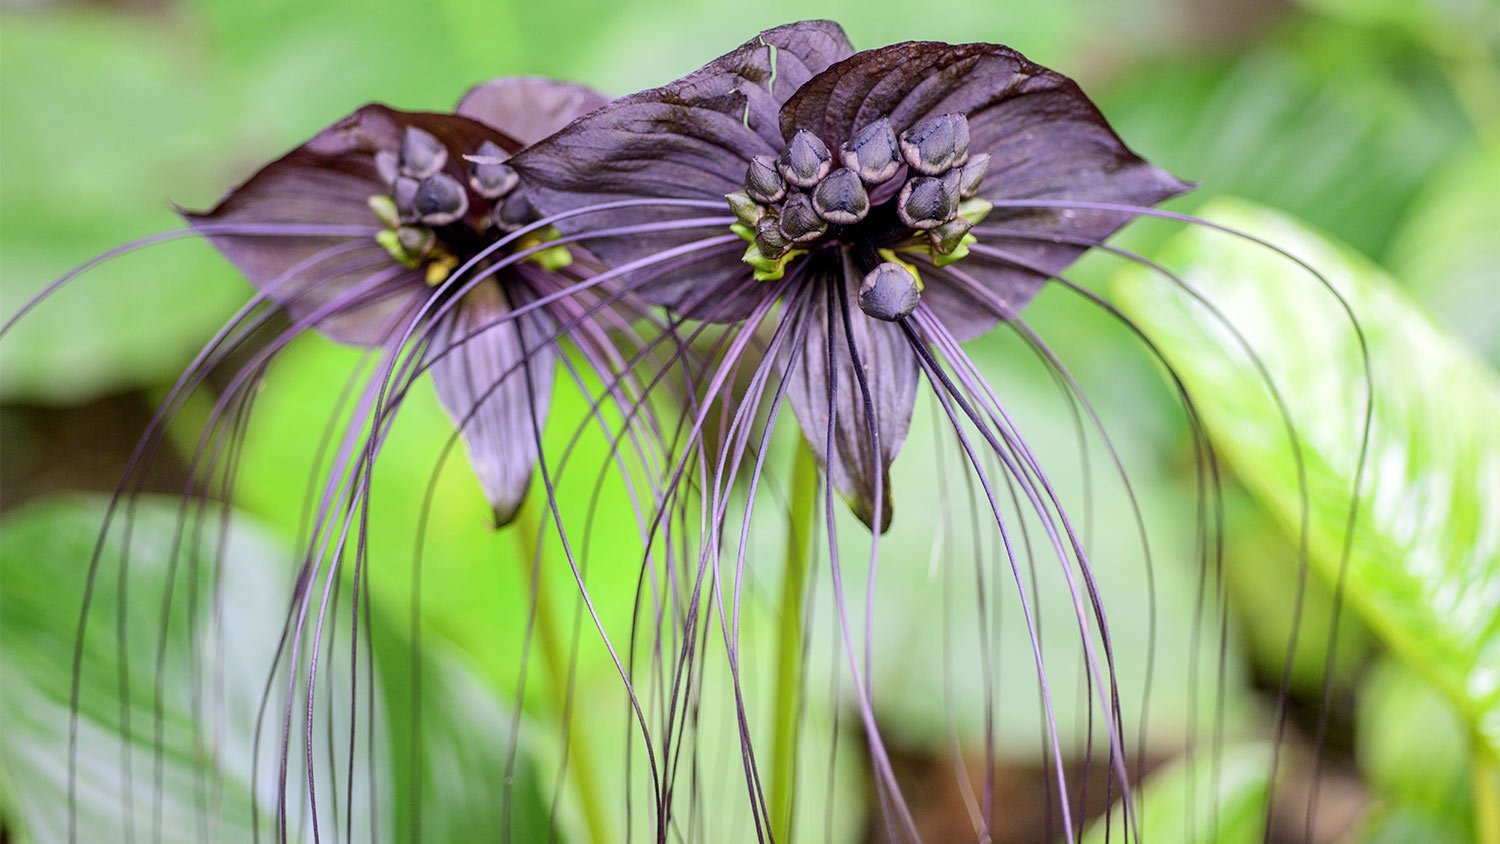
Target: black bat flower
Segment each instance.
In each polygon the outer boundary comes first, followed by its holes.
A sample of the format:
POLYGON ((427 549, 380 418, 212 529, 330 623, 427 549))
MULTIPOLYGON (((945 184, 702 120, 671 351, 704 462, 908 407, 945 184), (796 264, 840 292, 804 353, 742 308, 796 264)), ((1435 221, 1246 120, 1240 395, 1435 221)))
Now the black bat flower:
MULTIPOLYGON (((739 448, 706 493, 717 502, 704 544, 715 548, 726 533, 722 506, 755 418, 767 419, 745 506, 748 525, 766 439, 784 400, 790 403, 808 446, 825 471, 825 504, 835 490, 872 532, 868 578, 873 590, 880 540, 893 518, 889 468, 904 443, 924 375, 993 514, 1024 608, 1028 599, 988 464, 1002 468, 1011 493, 1038 517, 1065 573, 1076 563, 1082 584, 1066 574, 1094 692, 1103 711, 1115 712, 1118 700, 1108 629, 1085 552, 1037 460, 960 344, 1007 320, 1033 342, 1017 316, 1043 284, 1134 217, 1190 186, 1131 153, 1073 81, 999 45, 912 42, 856 53, 835 23, 814 20, 769 30, 676 82, 611 102, 516 156, 513 162, 543 214, 581 212, 555 223, 623 274, 622 283, 638 296, 700 323, 724 323, 728 335, 765 339, 765 354, 743 395, 716 378, 698 404, 736 406, 739 448), (700 209, 729 209, 735 249, 707 252, 700 209), (636 237, 595 238, 629 223, 654 226, 636 237), (1091 641, 1090 627, 1103 632, 1101 655, 1091 641)), ((848 653, 877 783, 909 837, 916 837, 875 721, 870 690, 873 597, 867 592, 863 661, 848 653)), ((847 648, 850 632, 830 502, 826 550, 847 648)), ((1125 787, 1123 726, 1112 718, 1108 728, 1114 781, 1125 787)), ((1053 713, 1036 629, 1027 618, 1048 721, 1053 713)), ((750 794, 760 794, 753 749, 745 746, 750 794)), ((730 355, 721 366, 730 373, 743 362, 730 355)), ((757 814, 769 820, 779 812, 762 805, 757 814)))
MULTIPOLYGON (((439 398, 463 434, 473 465, 500 526, 510 522, 524 496, 537 458, 536 439, 528 433, 545 419, 555 363, 555 339, 577 304, 544 304, 591 271, 574 264, 574 251, 547 243, 556 233, 530 226, 537 217, 518 174, 506 161, 515 152, 606 101, 600 94, 550 79, 498 79, 470 90, 454 114, 407 113, 376 105, 365 106, 251 177, 210 211, 184 215, 299 327, 312 327, 341 342, 377 348, 422 337, 439 398), (375 227, 375 236, 308 237, 295 229, 332 223, 375 227), (287 235, 244 236, 244 228, 281 227, 287 235)), ((594 342, 597 333, 570 331, 582 343, 594 342)))
MULTIPOLYGON (((855 54, 839 28, 830 22, 804 22, 770 30, 679 81, 613 102, 517 157, 514 165, 533 187, 533 200, 547 211, 638 199, 724 201, 739 221, 731 228, 746 241, 744 253, 705 257, 636 285, 639 295, 694 319, 724 322, 744 320, 773 296, 785 302, 779 319, 805 325, 806 341, 787 360, 788 397, 813 450, 861 521, 885 529, 891 518, 887 472, 907 433, 922 365, 911 315, 958 341, 977 336, 1026 305, 1045 281, 1131 218, 1120 210, 1061 206, 1073 202, 1150 206, 1190 187, 1129 151, 1074 82, 999 45, 913 42, 855 54), (1006 230, 1004 256, 979 248, 1002 238, 985 234, 997 222, 1006 230)), ((687 232, 588 241, 596 253, 617 267, 689 242, 687 232)), ((602 222, 593 214, 558 223, 560 230, 585 234, 602 222)), ((659 221, 685 216, 685 208, 656 207, 645 216, 659 221)), ((639 221, 644 213, 635 207, 608 213, 639 221)))
MULTIPOLYGON (((56 290, 113 257, 172 239, 197 236, 207 239, 255 285, 256 293, 205 346, 175 383, 138 442, 108 510, 101 536, 118 520, 129 521, 144 476, 187 398, 217 374, 215 398, 189 464, 180 536, 190 535, 189 502, 232 501, 239 445, 266 368, 294 340, 310 331, 372 351, 350 379, 315 463, 321 487, 310 487, 303 557, 273 675, 286 671, 276 807, 280 839, 287 838, 296 697, 306 689, 305 724, 313 724, 314 667, 331 646, 327 623, 339 611, 340 568, 352 557, 352 583, 360 583, 369 551, 366 521, 374 467, 389 431, 415 381, 430 371, 438 397, 461 436, 498 528, 516 520, 537 467, 559 537, 565 533, 555 489, 586 425, 598 424, 610 442, 610 458, 578 471, 596 471, 595 492, 613 467, 637 505, 630 467, 667 450, 635 368, 668 357, 652 385, 685 353, 670 330, 645 339, 641 327, 656 319, 616 281, 620 274, 542 219, 510 157, 608 100, 581 86, 537 78, 504 78, 480 84, 465 94, 452 114, 404 111, 367 104, 252 175, 207 212, 182 211, 189 229, 144 238, 105 253, 55 281, 0 327, 0 336, 56 290), (590 410, 550 469, 540 444, 559 363, 584 394, 590 410)), ((69 749, 70 818, 76 805, 76 742, 69 749)), ((318 776, 309 760, 303 783, 313 804, 318 776)), ((672 520, 663 518, 653 532, 669 545, 672 520)), ((271 680, 256 720, 265 723, 271 680)), ((721 210, 712 218, 721 229, 731 218, 721 210)), ((81 691, 75 687, 74 716, 80 711, 81 691)))

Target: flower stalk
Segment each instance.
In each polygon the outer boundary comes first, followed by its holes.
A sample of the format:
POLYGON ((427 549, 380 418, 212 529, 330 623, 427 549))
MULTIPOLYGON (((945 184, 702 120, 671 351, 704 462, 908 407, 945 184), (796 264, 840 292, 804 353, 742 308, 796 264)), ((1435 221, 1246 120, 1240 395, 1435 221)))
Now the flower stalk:
POLYGON ((1500 765, 1480 746, 1473 755, 1472 766, 1472 779, 1474 791, 1475 819, 1475 829, 1477 840, 1486 844, 1500 844, 1500 765))
POLYGON ((533 634, 539 648, 552 699, 553 713, 557 719, 564 744, 563 764, 568 764, 589 840, 594 844, 606 844, 611 840, 596 769, 590 747, 571 712, 571 682, 566 634, 559 623, 550 593, 539 532, 544 516, 538 512, 534 502, 528 498, 513 525, 518 557, 534 601, 533 634))
POLYGON ((814 456, 804 440, 799 439, 794 455, 788 514, 788 524, 778 632, 775 713, 772 753, 770 812, 774 841, 784 844, 791 841, 792 817, 792 797, 795 791, 798 716, 803 672, 803 619, 810 562, 810 551, 817 515, 818 468, 814 456))

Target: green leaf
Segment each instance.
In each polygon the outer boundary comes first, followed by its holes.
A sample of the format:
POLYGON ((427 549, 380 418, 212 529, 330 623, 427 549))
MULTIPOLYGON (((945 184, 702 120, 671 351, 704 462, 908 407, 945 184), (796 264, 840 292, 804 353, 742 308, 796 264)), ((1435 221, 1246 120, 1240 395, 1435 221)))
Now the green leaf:
MULTIPOLYGON (((520 749, 508 779, 509 752, 513 711, 471 671, 461 652, 449 642, 431 635, 421 641, 419 682, 412 673, 411 638, 389 620, 376 615, 376 656, 383 691, 393 753, 393 794, 420 799, 420 815, 411 799, 393 800, 396 839, 459 843, 473 840, 475 830, 502 830, 509 809, 509 832, 515 841, 558 841, 544 794, 550 794, 552 782, 542 780, 529 748, 520 749), (419 719, 420 737, 413 733, 414 719, 419 719), (414 755, 421 767, 413 770, 414 755), (420 702, 413 698, 420 689, 420 702)), ((520 740, 535 737, 539 724, 521 722, 520 740)))
POLYGON ((1450 840, 1474 840, 1471 776, 1468 743, 1464 725, 1450 704, 1410 668, 1388 660, 1372 671, 1360 692, 1357 711, 1356 752, 1362 774, 1377 797, 1396 810, 1381 826, 1389 827, 1403 823, 1398 817, 1445 818, 1450 840))
MULTIPOLYGON (((284 619, 285 555, 266 534, 248 523, 233 522, 222 550, 224 586, 233 599, 222 604, 222 640, 209 637, 211 597, 205 572, 210 556, 185 553, 174 576, 169 553, 178 519, 176 502, 156 500, 139 507, 131 535, 127 590, 120 592, 118 568, 124 546, 121 530, 112 531, 104 547, 82 660, 77 775, 78 841, 121 840, 121 829, 131 829, 139 840, 250 840, 252 725, 239 716, 253 710, 284 619), (249 700, 245 707, 214 713, 214 683, 231 701, 249 700), (168 584, 174 588, 168 624, 160 625, 168 584), (154 754, 157 703, 162 709, 160 755, 154 754), (128 708, 119 707, 121 682, 129 684, 128 708), (123 770, 128 752, 132 787, 127 790, 123 770), (155 658, 162 633, 167 637, 163 661, 155 658), (122 713, 130 717, 130 736, 122 736, 122 713), (196 599, 197 616, 190 625, 189 607, 196 599), (202 808, 210 794, 218 795, 209 811, 202 808), (122 627, 118 602, 128 601, 122 627), (161 805, 159 828, 152 806, 161 805), (154 772, 161 763, 160 790, 154 772), (120 647, 130 656, 123 666, 120 647)), ((104 510, 102 499, 91 497, 35 504, 6 518, 0 544, 0 714, 0 760, 3 764, 5 811, 23 842, 67 841, 68 737, 73 651, 87 567, 104 510)), ((261 793, 262 831, 267 821, 265 793, 261 793)))
MULTIPOLYGON (((212 527, 202 536, 203 553, 184 553, 172 571, 172 551, 181 517, 178 500, 146 498, 137 506, 131 523, 129 569, 121 576, 122 529, 112 530, 103 548, 83 659, 78 775, 79 841, 119 840, 122 824, 134 830, 138 841, 250 841, 252 758, 257 707, 281 632, 291 583, 291 556, 273 536, 243 517, 231 516, 218 561, 222 591, 216 619, 211 575, 217 538, 212 527), (122 738, 119 630, 129 657, 123 676, 129 690, 130 739, 122 738), (156 683, 162 687, 161 794, 156 787, 156 683), (124 789, 124 753, 129 749, 132 789, 124 789), (168 624, 160 624, 169 583, 173 587, 168 624), (155 656, 163 628, 167 635, 160 663, 155 656), (153 807, 160 798, 160 840, 153 807), (123 599, 127 610, 122 629, 118 610, 123 599)), ((28 843, 67 840, 67 753, 73 650, 86 571, 107 502, 95 496, 36 504, 6 518, 0 545, 0 721, 0 795, 8 827, 28 843)), ((411 641, 394 621, 374 612, 375 722, 373 762, 362 739, 356 758, 354 840, 370 840, 372 822, 391 841, 390 829, 409 830, 419 792, 424 842, 471 841, 474 829, 499 829, 500 790, 509 760, 509 709, 481 684, 449 643, 432 637, 422 643, 421 747, 414 746, 411 641), (412 787, 412 753, 420 753, 421 792, 412 787)), ((320 683, 330 695, 328 708, 320 707, 315 746, 323 829, 334 828, 330 811, 341 805, 349 723, 348 649, 339 641, 320 683)), ((516 759, 511 830, 518 840, 550 840, 549 815, 530 752, 516 759)), ((278 690, 261 743, 257 785, 262 836, 275 829, 278 690)), ((367 690, 360 681, 360 735, 365 735, 367 690)), ((292 763, 290 791, 300 794, 299 763, 292 763)), ((331 619, 328 629, 348 630, 347 613, 331 619)))
POLYGON ((1365 844, 1409 844, 1416 841, 1425 844, 1473 844, 1476 840, 1472 829, 1466 826, 1459 817, 1449 814, 1437 814, 1401 805, 1378 807, 1364 820, 1355 840, 1365 844))
MULTIPOLYGON (((1261 236, 1316 266, 1348 300, 1368 339, 1373 372, 1374 418, 1346 584, 1347 602, 1399 657, 1444 692, 1491 751, 1500 748, 1500 680, 1492 668, 1500 659, 1500 425, 1500 389, 1493 374, 1464 347, 1439 331, 1384 273, 1363 259, 1280 214, 1248 204, 1223 201, 1204 212, 1212 220, 1261 236)), ((1332 583, 1346 537, 1345 524, 1356 471, 1366 390, 1356 339, 1338 305, 1314 279, 1266 249, 1205 229, 1192 227, 1162 249, 1161 262, 1178 269, 1231 319, 1264 361, 1292 414, 1306 461, 1311 563, 1332 583)), ((1251 491, 1294 537, 1300 527, 1299 489, 1292 450, 1268 392, 1228 331, 1167 281, 1134 268, 1121 274, 1118 290, 1122 306, 1161 347, 1196 397, 1221 452, 1251 491)))
POLYGON ((1315 700, 1327 681, 1335 694, 1353 691, 1361 677, 1374 644, 1357 613, 1343 612, 1339 616, 1337 660, 1330 673, 1327 659, 1335 597, 1332 587, 1316 577, 1308 582, 1300 614, 1288 599, 1287 584, 1294 582, 1297 572, 1296 542, 1242 488, 1228 483, 1225 493, 1226 531, 1224 568, 1228 582, 1228 606, 1263 677, 1279 677, 1286 661, 1287 645, 1294 626, 1298 632, 1289 679, 1292 692, 1315 700))
MULTIPOLYGON (((1205 754, 1193 760, 1182 759, 1146 778, 1139 793, 1140 807, 1136 820, 1141 841, 1171 842, 1176 841, 1209 844, 1253 844, 1262 840, 1271 762, 1270 749, 1256 744, 1226 749, 1221 758, 1214 759, 1205 754)), ((1106 821, 1096 821, 1085 833, 1084 844, 1096 844, 1126 840, 1119 805, 1114 806, 1106 821)))
POLYGON ((1443 55, 1479 50, 1496 43, 1493 4, 1483 0, 1299 0, 1299 4, 1333 18, 1361 26, 1396 29, 1425 42, 1436 52, 1443 55))

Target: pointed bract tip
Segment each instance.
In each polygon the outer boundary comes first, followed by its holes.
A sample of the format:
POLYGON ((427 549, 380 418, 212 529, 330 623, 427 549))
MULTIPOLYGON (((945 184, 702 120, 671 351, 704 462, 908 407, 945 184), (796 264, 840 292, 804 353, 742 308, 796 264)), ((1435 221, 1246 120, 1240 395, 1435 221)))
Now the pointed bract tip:
MULTIPOLYGON (((875 521, 875 504, 872 498, 862 495, 846 498, 846 503, 855 516, 872 531, 876 530, 875 521)), ((883 535, 888 532, 892 523, 893 511, 891 500, 888 472, 884 480, 884 501, 881 511, 881 517, 878 532, 883 535)))

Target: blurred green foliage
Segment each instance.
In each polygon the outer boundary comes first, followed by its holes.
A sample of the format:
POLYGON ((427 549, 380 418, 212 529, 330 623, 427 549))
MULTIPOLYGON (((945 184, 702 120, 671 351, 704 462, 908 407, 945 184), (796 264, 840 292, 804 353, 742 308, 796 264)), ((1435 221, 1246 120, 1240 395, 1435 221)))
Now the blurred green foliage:
MULTIPOLYGON (((1270 748, 1258 745, 1234 746, 1213 757, 1188 757, 1154 773, 1142 783, 1142 806, 1135 820, 1140 835, 1147 840, 1197 842, 1204 844, 1251 844, 1263 840, 1271 758, 1270 748)), ((1084 838, 1085 844, 1104 844, 1124 834, 1125 828, 1118 813, 1094 823, 1084 838)))
MULTIPOLYGON (((185 576, 197 560, 193 553, 182 567, 168 551, 178 521, 175 503, 148 504, 130 541, 117 530, 100 551, 111 574, 129 565, 130 587, 121 590, 119 576, 100 577, 94 597, 99 607, 83 645, 78 724, 80 764, 75 781, 79 840, 110 840, 120 833, 185 842, 204 835, 243 839, 250 837, 252 724, 236 716, 216 725, 201 717, 217 680, 239 699, 256 700, 251 671, 268 669, 279 631, 277 591, 285 589, 286 572, 272 539, 255 529, 237 530, 227 544, 227 577, 237 596, 226 619, 234 650, 203 654, 188 646, 207 631, 209 590, 185 576), (121 611, 129 597, 159 608, 168 594, 174 597, 164 625, 158 615, 121 611), (220 809, 195 822, 194 804, 211 789, 221 796, 220 809), (117 689, 134 690, 117 706, 117 689)), ((60 841, 68 839, 69 742, 74 634, 88 571, 91 551, 104 511, 102 500, 63 500, 31 507, 8 518, 0 547, 0 612, 5 648, 0 714, 8 725, 0 741, 0 759, 6 772, 5 815, 33 841, 60 841)))
MULTIPOLYGON (((1429 753, 1428 791, 1402 772, 1401 725, 1446 706, 1494 746, 1497 696, 1482 668, 1494 657, 1494 490, 1481 484, 1495 409, 1492 365, 1500 361, 1500 4, 1485 0, 1304 0, 1300 3, 1068 0, 1044 5, 957 0, 924 11, 889 2, 638 3, 441 1, 436 3, 148 1, 7 6, 0 41, 0 313, 6 316, 65 269, 122 242, 179 225, 166 198, 197 208, 334 119, 373 99, 404 108, 447 109, 468 85, 496 74, 554 74, 620 94, 680 75, 763 27, 814 15, 840 20, 858 47, 916 38, 1000 41, 1079 79, 1134 149, 1203 187, 1179 207, 1230 194, 1282 210, 1326 235, 1259 211, 1229 211, 1353 286, 1380 365, 1379 459, 1367 478, 1333 694, 1361 697, 1359 761, 1379 806, 1368 830, 1373 840, 1459 840, 1468 833, 1464 751, 1429 753), (1405 663, 1365 683, 1365 660, 1384 647, 1405 663)), ((423 660, 429 662, 424 759, 447 751, 456 768, 429 767, 423 827, 449 841, 492 818, 483 792, 452 790, 465 773, 492 778, 509 737, 450 730, 466 719, 507 721, 517 684, 529 588, 512 535, 493 533, 461 449, 433 476, 451 429, 425 383, 406 404, 375 481, 370 587, 388 654, 409 641, 414 557, 420 551, 423 660), (420 550, 413 540, 425 505, 430 515, 420 550)), ((1025 314, 1085 385, 1136 483, 1156 553, 1151 593, 1131 512, 1091 433, 1096 488, 1090 526, 1110 603, 1135 609, 1111 620, 1129 683, 1153 673, 1152 699, 1122 701, 1128 723, 1147 723, 1154 754, 1173 754, 1217 718, 1215 606, 1195 609, 1204 574, 1188 517, 1196 497, 1184 414, 1128 333, 1065 291, 1050 290, 1025 314)), ((159 395, 249 289, 203 244, 159 246, 94 271, 42 305, 0 345, 0 399, 59 406, 128 390, 159 395)), ((1137 319, 1173 337, 1172 359, 1194 373, 1221 444, 1252 495, 1232 487, 1227 580, 1231 635, 1222 714, 1233 733, 1262 724, 1246 675, 1280 675, 1298 534, 1284 451, 1254 380, 1195 351, 1226 344, 1169 291, 1132 285, 1124 299, 1137 319)), ((1347 341, 1310 284, 1219 237, 1191 234, 1159 247, 1171 227, 1142 223, 1124 237, 1209 285, 1279 354, 1315 438, 1313 560, 1324 581, 1308 590, 1293 686, 1314 693, 1322 680, 1341 491, 1349 485, 1349 410, 1358 397, 1347 341)), ((876 702, 895 739, 943 754, 952 728, 972 747, 982 734, 984 697, 977 666, 974 607, 931 572, 932 522, 900 518, 949 484, 935 467, 932 419, 920 408, 907 455, 896 465, 898 518, 877 592, 876 702)), ((3 553, 6 692, 0 706, 40 732, 7 731, 5 809, 37 841, 52 837, 22 802, 57 800, 57 728, 66 706, 66 654, 31 655, 34 640, 71 641, 77 590, 36 576, 41 560, 75 580, 86 560, 96 502, 29 509, 6 520, 3 553), (16 765, 51 773, 25 782, 16 765)), ((261 526, 236 532, 256 560, 297 542, 318 439, 360 354, 307 337, 273 367, 248 436, 236 503, 261 526)), ((1016 339, 999 332, 969 350, 998 386, 1066 496, 1084 496, 1077 442, 1050 378, 1016 339)), ((865 792, 852 746, 826 758, 841 694, 818 662, 799 819, 805 840, 819 840, 827 800, 837 841, 862 835, 865 792)), ((577 692, 585 735, 614 754, 626 727, 615 669, 586 616, 580 619, 577 692)), ((556 760, 545 676, 531 671, 523 698, 529 777, 517 823, 544 824, 556 760)), ((1034 760, 1041 726, 1033 682, 1000 684, 999 748, 1006 758, 1034 760)), ((585 576, 608 631, 629 630, 635 564, 594 566, 585 576)), ((1086 743, 1079 667, 1059 658, 1048 668, 1066 694, 1061 741, 1073 752, 1086 743)), ((605 549, 635 537, 623 488, 606 486, 593 541, 605 549)), ((1043 639, 1065 642, 1073 622, 1056 573, 1043 571, 1043 639)), ((1026 678, 1031 655, 1013 609, 997 651, 1001 671, 1026 678)), ((561 445, 585 413, 578 390, 560 381, 548 444, 561 445)), ((378 664, 392 721, 406 719, 406 663, 378 664)), ((1167 773, 1157 793, 1212 791, 1201 767, 1167 773)), ((571 575, 559 564, 551 595, 569 624, 579 619, 571 575)), ((767 640, 776 608, 749 601, 746 640, 767 640)), ((1265 785, 1226 775, 1222 818, 1265 785)), ((1102 286, 1118 265, 1097 255, 1077 267, 1076 279, 1102 286)), ((151 504, 138 542, 158 541, 171 505, 151 504)), ((564 480, 564 501, 586 501, 593 478, 582 468, 564 480)), ((101 712, 100 769, 113 772, 120 751, 101 712)), ((190 455, 205 407, 193 406, 175 445, 190 455)), ((776 595, 778 570, 751 572, 751 594, 776 595)), ((228 764, 226 782, 243 784, 242 753, 198 761, 228 764)), ((782 526, 763 518, 753 541, 779 548, 782 526)), ((703 732, 729 752, 733 725, 710 720, 703 732)), ((192 776, 192 751, 169 758, 169 777, 192 776)), ((597 464, 606 447, 594 436, 576 460, 597 464)), ((106 653, 87 682, 116 682, 106 653)), ((968 540, 949 528, 940 538, 958 555, 968 540)), ((13 454, 33 445, 19 433, 0 445, 13 454)), ((1225 771, 1241 771, 1253 754, 1225 757, 1225 771)), ((577 828, 565 802, 563 832, 577 828)))
MULTIPOLYGON (((1325 583, 1338 583, 1347 604, 1405 665, 1441 693, 1462 720, 1477 759, 1500 756, 1500 689, 1493 670, 1500 645, 1500 437, 1500 380, 1474 353, 1435 328, 1375 266, 1280 214, 1253 206, 1223 202, 1204 209, 1210 219, 1268 241, 1319 270, 1329 287, 1314 282, 1283 257, 1244 240, 1226 243, 1225 234, 1198 228, 1173 237, 1157 260, 1185 268, 1180 287, 1140 269, 1128 272, 1119 285, 1124 307, 1165 350, 1167 361, 1204 402, 1204 419, 1230 466, 1306 553, 1325 583), (1356 489, 1354 539, 1348 543, 1352 491, 1356 489), (1367 406, 1372 418, 1366 454, 1363 424, 1367 406), (1368 349, 1370 380, 1365 382, 1363 350, 1368 349)), ((1388 778, 1394 765, 1378 751, 1371 757, 1388 778)), ((1428 755, 1424 760, 1442 770, 1442 755, 1428 755)), ((1368 746, 1389 747, 1389 741, 1376 735, 1368 746)), ((1302 619, 1317 634, 1317 613, 1302 619)))
POLYGON ((1405 826, 1426 830, 1427 841, 1470 841, 1478 839, 1473 822, 1469 734, 1453 706, 1417 675, 1414 669, 1389 660, 1376 668, 1361 689, 1358 715, 1361 725, 1357 750, 1361 768, 1384 803, 1370 820, 1370 835, 1378 840, 1401 840, 1395 830, 1405 826))
MULTIPOLYGON (((256 783, 261 836, 275 830, 275 780, 285 682, 264 690, 286 617, 291 553, 265 526, 241 517, 221 523, 213 510, 184 537, 178 500, 147 497, 137 504, 128 531, 119 520, 99 550, 80 678, 76 840, 251 841, 251 783, 256 783), (218 594, 210 573, 220 565, 218 594), (270 706, 259 712, 263 692, 270 706)), ((8 517, 0 544, 0 631, 7 646, 0 662, 0 717, 8 724, 0 740, 4 816, 21 842, 68 841, 68 738, 74 635, 96 537, 109 501, 100 495, 38 503, 8 517)), ((412 801, 377 800, 380 793, 419 794, 403 761, 419 754, 426 783, 420 804, 424 828, 438 840, 457 841, 474 828, 500 828, 501 806, 490 784, 504 778, 509 757, 507 731, 469 729, 472 723, 508 724, 511 714, 492 689, 486 689, 447 643, 428 640, 422 650, 423 701, 421 747, 413 748, 409 650, 404 617, 374 613, 378 694, 358 712, 356 807, 347 808, 355 840, 391 840, 394 830, 409 830, 412 801)), ((317 766, 325 830, 339 825, 349 720, 347 676, 330 670, 318 707, 311 757, 317 766)), ((513 776, 512 827, 523 841, 548 835, 549 816, 533 762, 523 753, 513 776)), ((302 708, 298 699, 292 732, 291 789, 302 790, 302 708)), ((325 642, 330 667, 349 660, 348 647, 331 630, 349 622, 336 613, 325 642)), ((307 823, 294 805, 288 813, 293 830, 307 823)))
POLYGON ((1158 260, 1186 268, 1181 289, 1143 271, 1131 271, 1122 284, 1124 307, 1165 350, 1167 360, 1204 402, 1204 419, 1228 462, 1292 537, 1306 536, 1307 553, 1329 583, 1342 581, 1349 603, 1400 657, 1444 691, 1492 753, 1500 753, 1500 687, 1494 680, 1494 656, 1500 652, 1500 534, 1493 519, 1500 509, 1500 380, 1472 353, 1435 329, 1375 267, 1274 212, 1227 202, 1204 209, 1210 218, 1268 241, 1317 268, 1342 302, 1283 258, 1248 241, 1230 242, 1220 233, 1197 228, 1174 237, 1158 260), (1358 528, 1343 572, 1351 490, 1361 491, 1354 514, 1358 528), (1373 402, 1367 453, 1362 428, 1368 402, 1373 402), (1367 386, 1361 344, 1368 344, 1371 380, 1367 386), (1215 304, 1213 311, 1198 305, 1191 289, 1215 304), (1345 303, 1362 331, 1355 334, 1345 303))

